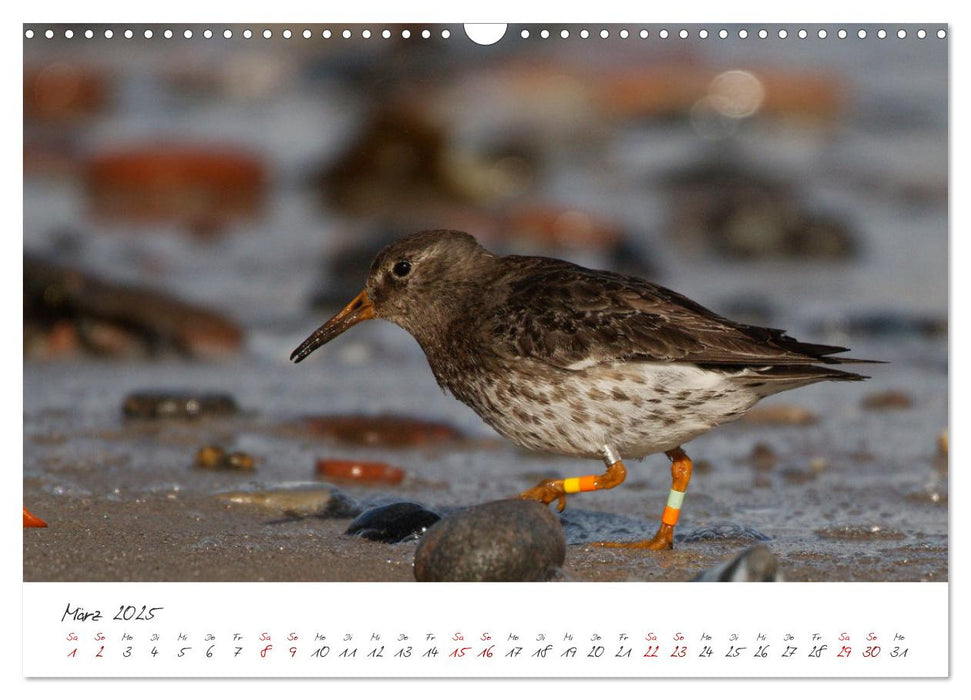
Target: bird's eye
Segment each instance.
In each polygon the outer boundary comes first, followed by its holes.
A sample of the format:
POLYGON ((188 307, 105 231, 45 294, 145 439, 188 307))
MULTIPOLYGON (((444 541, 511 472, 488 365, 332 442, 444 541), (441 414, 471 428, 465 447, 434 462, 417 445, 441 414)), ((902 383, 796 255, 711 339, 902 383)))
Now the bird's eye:
POLYGON ((407 261, 399 261, 393 266, 392 271, 394 275, 400 278, 407 276, 410 272, 412 268, 411 263, 407 261))

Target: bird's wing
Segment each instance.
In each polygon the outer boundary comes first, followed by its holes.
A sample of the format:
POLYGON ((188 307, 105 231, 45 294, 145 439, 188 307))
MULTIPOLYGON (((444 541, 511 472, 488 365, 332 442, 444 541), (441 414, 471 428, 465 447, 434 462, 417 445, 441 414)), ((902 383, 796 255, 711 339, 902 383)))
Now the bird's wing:
POLYGON ((536 360, 559 368, 576 370, 602 363, 637 360, 749 366, 791 366, 842 362, 826 356, 846 348, 801 343, 780 330, 735 323, 670 290, 639 279, 613 273, 597 271, 554 260, 520 258, 514 274, 509 274, 500 284, 507 292, 480 328, 481 338, 501 356, 536 360))

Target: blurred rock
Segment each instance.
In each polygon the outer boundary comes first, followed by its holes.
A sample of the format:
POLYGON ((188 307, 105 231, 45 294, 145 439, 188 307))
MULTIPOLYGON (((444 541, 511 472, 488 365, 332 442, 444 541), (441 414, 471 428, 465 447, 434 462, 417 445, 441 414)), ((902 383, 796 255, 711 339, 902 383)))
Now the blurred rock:
POLYGON ((823 334, 842 334, 850 336, 863 335, 877 337, 886 337, 914 335, 928 337, 946 336, 948 332, 948 321, 946 317, 925 316, 889 310, 859 314, 837 319, 828 319, 816 325, 816 329, 823 334))
POLYGON ((172 222, 186 226, 190 232, 205 235, 220 232, 225 225, 235 220, 256 218, 262 212, 266 191, 267 170, 261 159, 239 149, 171 143, 146 145, 94 155, 86 164, 84 177, 89 209, 95 217, 127 223, 172 222))
POLYGON ((749 410, 740 420, 744 423, 758 425, 803 426, 814 425, 817 421, 817 417, 807 409, 797 405, 781 404, 772 404, 765 406, 757 406, 749 410))
POLYGON ((866 395, 861 401, 861 405, 865 410, 880 411, 905 410, 914 407, 914 398, 909 394, 899 390, 887 390, 866 395))
POLYGON ((397 543, 405 540, 420 539, 430 527, 441 519, 440 515, 416 503, 408 502, 400 502, 377 507, 366 511, 357 517, 350 525, 344 534, 360 536, 370 540, 388 543, 397 543))
POLYGON ((765 443, 759 442, 754 446, 749 458, 750 463, 758 470, 763 471, 769 471, 773 469, 778 461, 778 456, 773 448, 769 445, 765 443))
POLYGON ((346 444, 394 447, 420 447, 464 440, 464 435, 457 429, 447 424, 384 414, 375 416, 359 415, 342 415, 310 417, 304 420, 310 434, 326 437, 346 444))
POLYGON ((130 394, 123 400, 122 413, 126 419, 146 419, 153 420, 176 419, 194 419, 208 417, 230 416, 238 414, 238 407, 232 396, 224 394, 165 391, 143 391, 130 394))
POLYGON ((668 220, 667 231, 670 239, 688 253, 706 251, 722 256, 749 259, 850 259, 858 254, 859 246, 850 225, 832 213, 812 212, 802 203, 794 185, 777 176, 762 174, 731 159, 720 157, 668 175, 662 185, 662 193, 667 202, 668 220))
POLYGON ((252 456, 244 452, 227 453, 222 447, 209 445, 199 449, 194 460, 193 467, 198 469, 220 471, 251 472, 255 470, 255 461, 252 456))
POLYGON ((172 352, 192 357, 220 357, 238 350, 243 341, 243 332, 234 322, 215 312, 177 300, 162 293, 144 288, 112 283, 75 268, 56 264, 25 254, 24 261, 24 356, 43 358, 84 353, 115 357, 126 356, 157 355, 172 352))
POLYGON ((301 485, 292 487, 249 491, 239 491, 216 494, 216 498, 229 504, 251 506, 283 516, 299 518, 313 517, 322 518, 347 518, 357 516, 361 511, 359 505, 351 498, 332 486, 308 485, 301 485))
POLYGON ((25 128, 38 124, 61 124, 90 118, 103 112, 108 105, 110 92, 108 76, 103 71, 91 66, 84 66, 76 62, 57 61, 41 66, 25 67, 23 78, 23 111, 25 128))
POLYGON ((773 553, 764 545, 759 544, 746 550, 727 562, 707 570, 692 580, 699 582, 779 582, 784 580, 779 569, 779 562, 773 553))
POLYGON ((415 554, 415 576, 417 581, 545 581, 564 563, 566 547, 562 526, 549 508, 533 501, 503 500, 472 507, 442 519, 425 534, 415 554))
POLYGON ((317 459, 315 467, 316 474, 321 477, 333 479, 340 479, 370 484, 396 485, 401 483, 406 473, 402 469, 379 462, 368 462, 353 460, 317 459))

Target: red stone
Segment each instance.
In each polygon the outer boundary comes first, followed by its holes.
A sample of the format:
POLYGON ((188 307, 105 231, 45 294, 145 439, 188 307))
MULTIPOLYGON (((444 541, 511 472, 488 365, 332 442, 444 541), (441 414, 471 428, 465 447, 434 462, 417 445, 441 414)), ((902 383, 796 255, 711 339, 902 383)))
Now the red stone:
POLYGON ((406 473, 402 469, 378 462, 369 462, 353 460, 325 459, 318 459, 316 463, 316 471, 317 475, 331 479, 341 479, 372 483, 380 483, 394 485, 401 483, 406 473))

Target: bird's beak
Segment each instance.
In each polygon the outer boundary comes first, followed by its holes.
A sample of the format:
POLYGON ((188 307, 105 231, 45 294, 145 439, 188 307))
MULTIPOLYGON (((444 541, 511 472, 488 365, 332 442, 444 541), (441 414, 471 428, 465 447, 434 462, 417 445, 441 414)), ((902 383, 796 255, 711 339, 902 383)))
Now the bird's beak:
POLYGON ((290 357, 291 361, 299 363, 314 351, 358 323, 375 317, 374 308, 365 291, 363 291, 342 310, 319 328, 294 350, 290 357))

